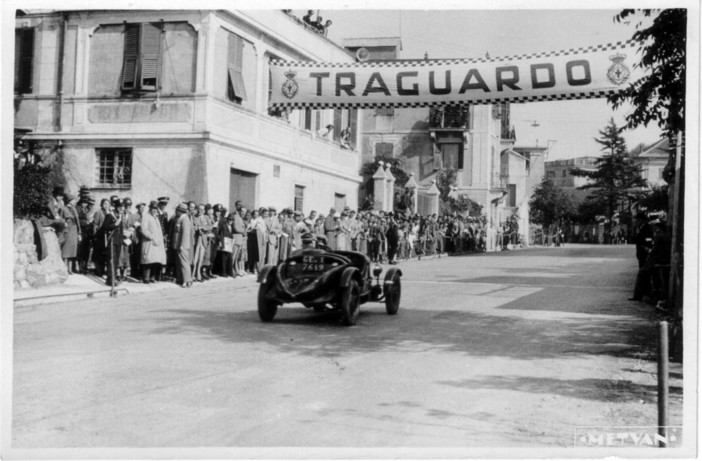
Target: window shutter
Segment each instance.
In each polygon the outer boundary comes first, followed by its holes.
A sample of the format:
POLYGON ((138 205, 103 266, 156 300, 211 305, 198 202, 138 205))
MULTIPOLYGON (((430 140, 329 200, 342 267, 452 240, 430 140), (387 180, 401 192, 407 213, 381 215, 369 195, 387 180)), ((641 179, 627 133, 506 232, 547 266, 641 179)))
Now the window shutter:
POLYGON ((140 89, 154 91, 158 90, 158 79, 160 72, 161 49, 162 41, 162 35, 160 26, 149 23, 143 23, 141 29, 141 66, 140 89))
POLYGON ((122 90, 136 90, 138 56, 139 52, 139 42, 140 28, 139 24, 125 24, 124 43, 123 69, 122 74, 122 90))
POLYGON ((355 144, 356 140, 357 132, 357 119, 358 109, 349 109, 348 116, 348 123, 350 127, 350 134, 349 143, 355 144))
POLYGON ((333 114, 334 122, 333 120, 334 128, 334 134, 333 139, 338 142, 340 141, 340 131, 346 127, 343 125, 342 116, 342 109, 334 109, 333 114))
POLYGON ((233 96, 246 101, 247 97, 243 77, 243 57, 244 39, 235 34, 229 32, 228 39, 228 71, 229 85, 234 94, 233 96))
POLYGON ((32 93, 32 83, 33 71, 32 66, 33 62, 34 40, 34 29, 21 29, 17 31, 16 37, 19 47, 18 54, 17 71, 15 83, 15 91, 22 93, 32 93))

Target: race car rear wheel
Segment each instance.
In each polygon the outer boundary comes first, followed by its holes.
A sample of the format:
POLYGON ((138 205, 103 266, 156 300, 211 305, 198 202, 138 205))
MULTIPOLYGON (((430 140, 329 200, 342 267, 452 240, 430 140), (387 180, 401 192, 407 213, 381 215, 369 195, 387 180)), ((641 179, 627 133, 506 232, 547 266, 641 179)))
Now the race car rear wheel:
POLYGON ((397 314, 400 305, 401 291, 401 279, 400 274, 396 271, 389 271, 386 275, 384 282, 383 290, 385 297, 386 311, 388 315, 393 315, 397 314))
POLYGON ((357 320, 360 308, 360 291, 358 283, 355 279, 351 279, 343 290, 340 303, 341 315, 341 321, 342 325, 349 326, 355 325, 357 320))
POLYGON ((260 285, 258 296, 258 313, 261 320, 265 322, 269 322, 273 320, 277 312, 278 306, 276 300, 271 300, 266 298, 266 294, 269 288, 266 283, 260 285))

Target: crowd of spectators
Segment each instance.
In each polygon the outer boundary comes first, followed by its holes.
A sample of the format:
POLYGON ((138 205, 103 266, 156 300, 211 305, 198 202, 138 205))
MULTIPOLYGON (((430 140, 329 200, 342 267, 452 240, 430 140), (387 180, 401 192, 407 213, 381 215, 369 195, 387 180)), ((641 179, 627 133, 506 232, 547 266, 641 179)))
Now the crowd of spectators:
POLYGON ((143 283, 173 281, 184 287, 218 277, 239 277, 257 273, 264 264, 275 264, 284 260, 303 246, 302 235, 312 234, 316 241, 334 250, 349 250, 364 253, 374 262, 393 264, 403 260, 446 253, 461 254, 506 249, 510 243, 518 244, 517 231, 486 226, 485 218, 459 215, 418 215, 401 206, 394 211, 331 209, 326 214, 313 211, 306 215, 289 207, 278 211, 273 207, 250 209, 239 201, 231 212, 220 204, 197 204, 192 201, 179 203, 172 212, 167 211, 169 197, 161 197, 148 203, 133 204, 130 198, 114 197, 102 199, 95 210, 95 200, 81 190, 81 197, 73 197, 56 187, 47 207, 42 224, 56 229, 68 272, 91 273, 103 278, 108 285, 118 285, 129 277, 143 283))

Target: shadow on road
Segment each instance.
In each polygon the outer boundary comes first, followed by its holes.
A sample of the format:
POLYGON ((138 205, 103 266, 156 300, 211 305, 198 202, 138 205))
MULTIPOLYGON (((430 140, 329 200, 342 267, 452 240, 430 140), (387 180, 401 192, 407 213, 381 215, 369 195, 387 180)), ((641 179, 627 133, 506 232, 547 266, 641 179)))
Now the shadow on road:
MULTIPOLYGON (((261 323, 256 312, 228 312, 200 309, 175 309, 162 311, 161 326, 153 330, 153 334, 194 335, 205 334, 228 343, 264 344, 284 354, 301 354, 317 357, 339 357, 352 354, 391 351, 421 352, 431 350, 441 350, 473 356, 491 356, 533 360, 562 357, 572 354, 601 354, 618 357, 651 358, 650 347, 643 347, 652 335, 650 323, 639 317, 621 314, 615 317, 593 316, 542 320, 509 315, 494 315, 465 311, 400 310, 397 316, 387 316, 382 305, 362 309, 357 326, 348 328, 339 326, 339 318, 337 313, 313 313, 302 307, 286 307, 279 309, 276 319, 270 323, 261 323)), ((504 308, 517 308, 509 303, 504 308)))
MULTIPOLYGON (((439 384, 473 390, 478 389, 500 389, 539 394, 557 394, 569 397, 609 402, 646 401, 654 401, 657 397, 657 386, 635 383, 629 380, 605 379, 565 379, 543 378, 524 376, 492 376, 476 380, 440 381, 439 384)), ((682 396, 682 387, 671 386, 669 391, 672 396, 682 396)))

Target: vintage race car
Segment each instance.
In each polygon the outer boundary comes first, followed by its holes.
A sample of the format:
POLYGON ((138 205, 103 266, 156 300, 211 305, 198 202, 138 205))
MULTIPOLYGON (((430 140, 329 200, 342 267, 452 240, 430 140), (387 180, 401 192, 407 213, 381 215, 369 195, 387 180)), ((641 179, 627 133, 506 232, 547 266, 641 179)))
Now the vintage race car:
POLYGON ((401 294, 401 269, 394 267, 388 269, 381 285, 380 278, 383 269, 379 266, 371 267, 371 261, 365 254, 351 251, 334 251, 314 248, 305 250, 301 254, 293 256, 278 265, 268 265, 263 267, 258 276, 260 285, 258 297, 258 311, 260 319, 265 322, 273 321, 279 305, 287 303, 301 303, 306 307, 319 312, 327 310, 340 310, 342 325, 350 326, 355 324, 358 317, 360 305, 369 301, 384 301, 387 314, 394 315, 398 312, 401 294))

